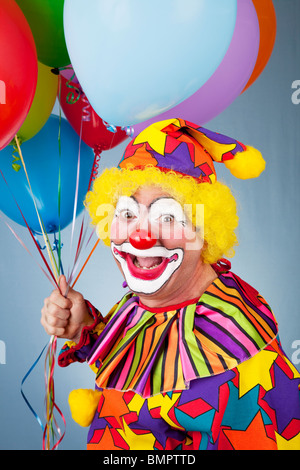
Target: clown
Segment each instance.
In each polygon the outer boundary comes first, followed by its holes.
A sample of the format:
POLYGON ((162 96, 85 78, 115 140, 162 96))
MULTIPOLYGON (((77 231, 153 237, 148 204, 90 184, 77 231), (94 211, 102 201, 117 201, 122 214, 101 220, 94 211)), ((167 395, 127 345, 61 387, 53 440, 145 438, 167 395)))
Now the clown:
POLYGON ((155 123, 130 142, 118 167, 106 170, 96 179, 92 191, 86 196, 86 205, 98 235, 111 249, 112 255, 123 275, 128 291, 105 317, 79 293, 69 288, 67 299, 62 294, 67 288, 65 277, 60 278, 60 291, 56 290, 45 300, 41 321, 47 333, 68 339, 59 355, 59 364, 63 367, 75 362, 87 362, 96 373, 95 390, 74 390, 69 398, 73 418, 82 426, 89 426, 87 449, 165 450, 238 449, 300 449, 300 408, 299 391, 300 375, 282 351, 278 337, 277 324, 270 307, 260 294, 230 270, 231 265, 225 258, 233 255, 237 239, 235 233, 238 222, 235 200, 228 187, 217 181, 213 161, 223 162, 236 177, 243 178, 258 177, 266 164, 259 152, 232 139, 179 119, 155 123))

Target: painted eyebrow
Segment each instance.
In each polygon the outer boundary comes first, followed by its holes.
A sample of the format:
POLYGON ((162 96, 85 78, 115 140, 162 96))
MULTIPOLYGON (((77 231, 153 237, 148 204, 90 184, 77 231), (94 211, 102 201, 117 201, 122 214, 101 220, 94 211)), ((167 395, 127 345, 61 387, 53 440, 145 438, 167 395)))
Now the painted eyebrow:
MULTIPOLYGON (((150 203, 147 207, 148 209, 154 204, 158 201, 164 199, 170 199, 175 200, 174 198, 170 196, 171 197, 166 196, 162 196, 160 197, 159 197, 150 202, 150 203)), ((136 198, 133 195, 129 197, 131 198, 138 204, 139 204, 136 198)))
POLYGON ((176 200, 170 196, 171 197, 165 196, 161 196, 163 197, 159 197, 155 199, 149 204, 149 208, 153 205, 158 201, 164 199, 169 199, 176 200))

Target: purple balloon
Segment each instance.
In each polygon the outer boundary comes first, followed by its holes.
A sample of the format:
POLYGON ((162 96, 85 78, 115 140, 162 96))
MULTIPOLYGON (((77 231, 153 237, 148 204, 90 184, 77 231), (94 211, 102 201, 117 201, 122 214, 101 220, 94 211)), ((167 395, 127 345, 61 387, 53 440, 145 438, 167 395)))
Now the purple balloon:
MULTIPOLYGON (((237 5, 237 15, 236 24, 231 43, 223 60, 215 72, 205 84, 196 92, 187 99, 169 110, 148 120, 133 126, 133 133, 132 137, 134 137, 151 124, 161 120, 176 118, 181 118, 194 123, 201 125, 214 118, 223 111, 240 95, 247 83, 253 71, 258 55, 260 39, 260 31, 258 18, 252 0, 238 0, 237 5)), ((200 59, 195 57, 195 60, 200 59)))

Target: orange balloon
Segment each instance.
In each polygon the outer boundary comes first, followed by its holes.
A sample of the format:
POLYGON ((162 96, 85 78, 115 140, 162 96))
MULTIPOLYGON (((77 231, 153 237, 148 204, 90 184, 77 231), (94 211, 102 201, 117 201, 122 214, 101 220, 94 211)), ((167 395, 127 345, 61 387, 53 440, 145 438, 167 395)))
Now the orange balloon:
POLYGON ((260 31, 260 43, 259 48, 258 55, 255 66, 251 75, 243 91, 244 92, 247 88, 251 86, 261 73, 269 60, 272 53, 275 42, 276 36, 276 14, 275 9, 273 5, 272 0, 252 0, 256 11, 259 23, 260 31))

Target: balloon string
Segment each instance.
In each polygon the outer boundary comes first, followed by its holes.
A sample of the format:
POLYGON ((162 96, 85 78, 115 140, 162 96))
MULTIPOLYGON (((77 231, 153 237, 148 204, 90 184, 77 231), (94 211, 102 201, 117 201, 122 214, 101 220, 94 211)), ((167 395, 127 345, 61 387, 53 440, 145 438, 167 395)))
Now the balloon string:
MULTIPOLYGON (((59 125, 58 136, 59 158, 59 164, 58 185, 58 221, 59 219, 58 228, 58 234, 59 239, 58 242, 57 249, 59 268, 59 274, 62 270, 63 273, 62 267, 61 256, 61 121, 62 117, 61 112, 61 106, 59 106, 59 125)), ((59 102, 60 104, 61 94, 61 77, 59 74, 59 102)))
MULTIPOLYGON (((79 263, 79 256, 82 250, 83 242, 85 238, 87 230, 87 228, 86 227, 85 232, 83 238, 80 233, 77 250, 71 277, 70 275, 69 283, 71 284, 72 281, 75 273, 77 270, 79 263)), ((94 230, 90 235, 90 236, 85 246, 85 248, 87 247, 94 233, 94 230)))
MULTIPOLYGON (((85 212, 83 215, 77 246, 75 257, 72 269, 68 276, 67 282, 68 288, 67 286, 67 291, 65 295, 67 296, 69 288, 73 278, 78 266, 78 262, 79 258, 87 232, 87 227, 88 226, 84 227, 85 223, 85 212)), ((74 232, 75 234, 75 224, 77 208, 78 200, 78 184, 79 180, 80 158, 80 150, 82 139, 83 120, 82 118, 81 123, 79 138, 78 164, 78 168, 76 188, 74 202, 73 222, 72 227, 70 248, 70 252, 72 251, 74 232)), ((86 246, 88 245, 93 234, 92 232, 86 246)), ((93 173, 95 164, 95 160, 93 164, 92 175, 93 173)), ((90 182, 89 184, 88 191, 90 186, 90 182)))
MULTIPOLYGON (((82 237, 84 225, 84 218, 83 218, 79 235, 77 246, 74 263, 73 264, 73 268, 69 278, 69 281, 67 282, 71 283, 72 281, 73 276, 75 267, 81 250, 82 243, 83 237, 82 237)), ((86 233, 86 230, 85 231, 86 233)))
POLYGON ((101 146, 100 145, 96 145, 94 149, 94 160, 91 174, 88 187, 88 191, 89 191, 93 182, 97 176, 99 168, 102 150, 101 146))
MULTIPOLYGON (((50 436, 50 431, 54 436, 53 425, 53 412, 54 408, 58 410, 63 419, 64 418, 61 412, 55 403, 54 398, 54 387, 53 376, 55 360, 55 349, 52 347, 49 352, 50 370, 49 381, 46 392, 47 414, 47 420, 44 432, 47 437, 47 444, 43 444, 45 449, 50 449, 50 444, 49 440, 50 436)), ((58 272, 57 266, 53 255, 53 251, 49 248, 50 244, 48 237, 46 235, 45 228, 38 211, 32 189, 26 167, 17 136, 14 137, 17 145, 20 157, 24 170, 29 187, 36 211, 46 246, 52 266, 53 270, 52 272, 48 266, 48 268, 58 288, 57 279, 54 272, 58 272)), ((41 255, 44 259, 39 245, 35 239, 21 211, 17 203, 17 205, 35 243, 41 255)), ((56 346, 56 336, 51 344, 56 346)), ((5 181, 6 181, 2 172, 1 173, 5 181)), ((62 438, 58 441, 60 442, 62 438)))
MULTIPOLYGON (((61 154, 61 121, 62 117, 61 106, 59 106, 59 125, 58 136, 59 154, 61 154)), ((61 76, 59 75, 58 79, 59 83, 58 94, 59 99, 59 103, 60 103, 61 95, 61 76)))
MULTIPOLYGON (((53 352, 51 357, 51 353, 49 353, 50 361, 53 365, 51 367, 51 371, 49 379, 49 384, 47 388, 47 392, 51 395, 45 398, 48 404, 47 415, 47 421, 46 426, 44 429, 44 436, 52 424, 53 408, 57 409, 65 423, 63 415, 57 406, 54 401, 54 390, 53 375, 55 358, 53 352)), ((55 285, 59 288, 56 280, 45 258, 42 253, 41 249, 32 232, 17 202, 12 194, 13 197, 22 217, 29 232, 50 274, 54 281, 55 285)), ((29 374, 30 374, 38 361, 32 366, 29 370, 22 381, 21 386, 21 393, 26 403, 27 404, 39 423, 41 425, 41 421, 27 399, 22 389, 22 387, 29 374)), ((11 229, 26 250, 27 249, 25 245, 19 238, 12 229, 11 229)), ((0 169, 0 172, 5 182, 9 189, 10 189, 4 176, 0 169)), ((48 443, 45 448, 49 449, 48 443)), ((39 359, 42 356, 40 355, 38 359, 39 359)), ((56 337, 55 339, 55 345, 56 343, 56 337)))
POLYGON ((59 238, 57 241, 56 235, 54 232, 54 237, 53 250, 58 252, 58 255, 59 269, 62 275, 63 273, 64 275, 63 265, 62 267, 61 253, 61 249, 63 245, 61 242, 60 231, 59 234, 59 238))
POLYGON ((100 240, 101 239, 97 239, 97 240, 92 249, 86 260, 77 276, 72 285, 72 287, 73 289, 76 284, 83 271, 92 255, 96 248, 100 240))
POLYGON ((48 253, 51 264, 52 264, 53 272, 58 272, 58 270, 55 259, 53 255, 53 253, 50 247, 50 243, 47 235, 46 234, 45 228, 38 211, 35 199, 30 182, 27 171, 19 143, 17 135, 15 135, 15 139, 20 157, 22 164, 26 177, 29 187, 32 198, 40 226, 43 236, 48 253))
MULTIPOLYGON (((49 364, 49 374, 45 376, 46 380, 46 396, 45 398, 46 402, 47 420, 43 436, 43 445, 45 449, 50 449, 51 438, 53 440, 56 432, 59 432, 60 438, 52 448, 53 449, 57 448, 57 447, 63 438, 65 433, 61 436, 60 430, 56 424, 54 413, 55 409, 59 414, 65 424, 65 418, 55 402, 54 389, 54 379, 53 381, 56 347, 56 342, 57 338, 53 337, 47 356, 49 364)), ((27 228, 50 274, 58 288, 57 280, 54 276, 48 264, 43 255, 39 244, 28 225, 24 216, 14 197, 15 201, 27 228)), ((76 264, 81 250, 84 238, 83 233, 83 226, 81 229, 75 260, 76 264)), ((88 257, 75 281, 76 282, 90 258, 98 243, 99 239, 88 257)), ((32 191, 29 179, 24 160, 25 159, 21 158, 30 189, 32 191)), ((29 250, 27 249, 25 245, 13 230, 12 231, 18 240, 30 254, 29 250)), ((46 238, 44 233, 44 237, 47 249, 48 249, 50 243, 48 237, 46 238)), ((25 402, 29 405, 32 412, 35 413, 33 409, 26 398, 24 396, 25 402)), ((41 227, 44 231, 44 226, 41 219, 38 214, 41 227)), ((8 185, 1 170, 0 170, 5 183, 8 185)), ((55 238, 55 243, 53 249, 57 245, 57 241, 55 238)), ((77 196, 75 196, 75 207, 77 202, 76 203, 77 196)), ((41 268, 44 273, 50 279, 42 268, 41 268)), ((26 377, 27 377, 32 369, 31 368, 26 377)), ((88 244, 91 238, 90 238, 87 244, 88 244)))
MULTIPOLYGON (((77 209, 78 201, 79 184, 80 166, 80 153, 81 149, 82 133, 82 120, 81 123, 79 139, 79 146, 78 151, 77 166, 77 170, 76 183, 74 199, 73 214, 70 245, 70 253, 71 253, 73 245, 73 241, 75 230, 75 225, 77 209)), ((67 281, 68 287, 69 290, 69 285, 70 273, 69 273, 67 281)))
MULTIPOLYGON (((51 440, 54 440, 57 431, 60 437, 58 441, 53 445, 52 450, 57 448, 64 436, 57 425, 54 414, 55 409, 58 412, 65 425, 65 420, 61 411, 55 403, 54 382, 54 371, 57 341, 57 337, 53 336, 50 341, 45 363, 45 374, 46 394, 45 398, 46 404, 46 423, 43 434, 43 448, 49 450, 51 447, 51 440), (49 370, 47 375, 46 368, 47 361, 49 370)), ((59 268, 58 268, 53 255, 53 251, 49 250, 50 243, 45 228, 44 224, 38 212, 26 167, 22 154, 17 136, 15 136, 15 140, 30 190, 48 253, 53 269, 52 273, 41 251, 41 248, 35 239, 20 209, 21 214, 48 269, 57 286, 57 278, 52 275, 56 272, 58 276, 61 269, 62 270, 60 251, 61 245, 61 240, 59 234, 58 246, 59 268)), ((74 202, 73 221, 72 234, 71 238, 73 239, 75 226, 74 222, 76 216, 78 200, 78 187, 80 164, 80 148, 79 146, 77 177, 77 181, 74 202)), ((89 190, 93 180, 96 176, 98 171, 101 150, 98 147, 95 156, 92 173, 89 183, 89 190)), ((83 237, 83 221, 82 223, 74 264, 74 271, 77 266, 80 253, 85 235, 83 237)), ((83 110, 82 122, 90 119, 89 110, 90 106, 84 94, 83 100, 86 104, 83 110)), ((86 260, 73 284, 74 286, 99 242, 98 239, 86 260)), ((58 189, 58 207, 60 215, 61 193, 61 180, 59 174, 58 189)), ((23 393, 24 399, 40 424, 41 422, 26 398, 23 393)), ((59 141, 59 150, 61 153, 60 129, 59 127, 58 143, 59 141)), ((27 248, 15 233, 15 235, 26 250, 27 248)), ((31 367, 21 385, 32 371, 31 367)), ((80 143, 82 134, 82 124, 81 122, 80 143)), ((55 239, 55 245, 57 249, 57 240, 55 239)), ((74 88, 78 91, 76 87, 69 86, 69 88, 74 88)), ((114 133, 114 128, 109 129, 114 133)), ((41 268, 48 278, 49 278, 43 269, 41 268)), ((68 296, 66 291, 65 296, 68 296)))
POLYGON ((4 222, 7 226, 18 241, 33 259, 53 286, 56 288, 56 286, 52 280, 48 275, 41 265, 37 262, 32 254, 21 239, 14 230, 3 218, 0 213, 0 216, 3 220, 4 222))
MULTIPOLYGON (((100 145, 97 145, 94 150, 94 158, 93 165, 89 182, 87 192, 90 190, 92 183, 96 177, 98 173, 99 166, 101 155, 102 149, 100 145)), ((85 237, 82 237, 83 226, 84 222, 84 215, 83 219, 76 252, 73 268, 68 278, 68 286, 72 280, 77 266, 77 262, 79 255, 81 251, 83 241, 85 237)), ((87 114, 82 116, 80 131, 80 144, 82 137, 82 130, 83 122, 86 117, 87 120, 87 114)), ((72 228, 72 236, 71 240, 72 240, 74 231, 72 228)), ((84 102, 86 99, 85 94, 83 98, 84 102)), ((79 276, 78 276, 76 280, 77 281, 79 276)))
POLYGON ((38 423, 41 427, 44 432, 44 427, 41 420, 29 402, 25 395, 23 391, 23 386, 28 377, 34 369, 38 363, 47 346, 47 343, 42 350, 38 357, 23 378, 21 384, 21 394, 26 403, 30 410, 32 412, 38 423))
POLYGON ((20 208, 5 178, 1 169, 0 168, 0 172, 3 179, 9 190, 10 191, 13 198, 19 211, 24 222, 35 245, 46 267, 56 286, 58 287, 58 285, 57 281, 52 272, 43 254, 41 249, 32 232, 20 208))
POLYGON ((66 426, 66 422, 64 417, 61 411, 57 406, 55 402, 54 381, 54 371, 56 355, 57 345, 57 336, 52 336, 50 340, 45 360, 45 380, 46 394, 45 398, 46 404, 46 424, 44 429, 43 438, 43 450, 52 450, 56 449, 62 440, 65 434, 65 432, 61 436, 61 431, 56 422, 54 414, 54 410, 57 410, 62 419, 65 427, 66 426), (56 438, 57 432, 60 437, 51 449, 51 441, 53 442, 56 438), (48 365, 48 373, 47 370, 47 363, 48 365))
MULTIPOLYGON (((88 187, 88 191, 89 191, 94 180, 97 176, 99 169, 100 162, 102 149, 100 144, 94 147, 94 155, 95 153, 94 159, 93 166, 89 183, 88 187)), ((99 238, 95 244, 76 278, 72 285, 72 289, 74 287, 82 273, 88 262, 91 256, 95 250, 99 242, 99 238)), ((81 231, 79 238, 78 245, 73 268, 72 273, 70 277, 69 283, 71 284, 72 277, 76 271, 77 267, 77 261, 79 254, 81 250, 81 245, 80 247, 81 242, 82 226, 81 231)), ((110 125, 103 120, 103 123, 112 134, 112 137, 109 149, 108 150, 112 147, 114 138, 117 131, 115 126, 110 125)), ((92 233, 86 245, 86 248, 89 243, 92 237, 93 233, 92 233)), ((133 128, 130 128, 132 132, 133 132, 133 128)), ((129 135, 129 133, 126 134, 129 135)))
MULTIPOLYGON (((85 214, 84 213, 81 228, 79 236, 75 258, 72 270, 70 275, 68 279, 68 285, 70 285, 77 269, 78 264, 78 260, 86 234, 86 228, 85 231, 84 236, 82 236, 84 221, 85 214)), ((94 158, 93 165, 90 178, 87 192, 89 191, 92 184, 98 173, 99 166, 101 155, 102 149, 100 145, 97 145, 94 150, 94 158)), ((76 283, 80 276, 86 264, 86 262, 84 266, 81 270, 79 274, 76 279, 76 283)), ((82 122, 81 120, 80 137, 80 141, 81 143, 82 131, 82 122)), ((86 247, 89 243, 93 234, 92 233, 86 245, 86 247)))

